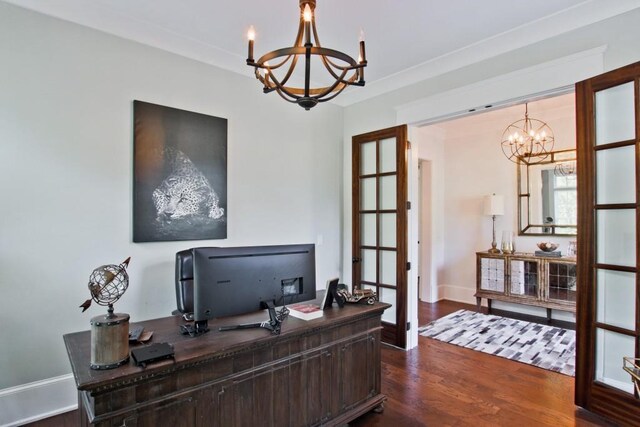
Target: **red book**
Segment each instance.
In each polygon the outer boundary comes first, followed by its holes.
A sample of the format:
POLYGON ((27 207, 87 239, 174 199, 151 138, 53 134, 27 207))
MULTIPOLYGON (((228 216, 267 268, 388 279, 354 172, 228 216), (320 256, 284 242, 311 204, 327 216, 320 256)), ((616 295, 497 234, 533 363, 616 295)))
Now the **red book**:
POLYGON ((297 304, 286 307, 290 310, 289 314, 294 317, 304 320, 310 320, 322 317, 323 313, 318 305, 310 304, 297 304))

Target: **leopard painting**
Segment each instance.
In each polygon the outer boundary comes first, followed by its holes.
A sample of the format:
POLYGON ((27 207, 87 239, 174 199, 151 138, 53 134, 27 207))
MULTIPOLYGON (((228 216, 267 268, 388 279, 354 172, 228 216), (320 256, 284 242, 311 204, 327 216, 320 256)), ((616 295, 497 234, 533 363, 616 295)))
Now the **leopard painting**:
POLYGON ((165 159, 170 163, 171 171, 168 175, 153 192, 152 197, 157 214, 156 221, 165 225, 177 220, 202 219, 210 219, 217 220, 224 216, 224 209, 219 205, 220 201, 218 196, 204 175, 183 152, 173 149, 165 149, 165 159))

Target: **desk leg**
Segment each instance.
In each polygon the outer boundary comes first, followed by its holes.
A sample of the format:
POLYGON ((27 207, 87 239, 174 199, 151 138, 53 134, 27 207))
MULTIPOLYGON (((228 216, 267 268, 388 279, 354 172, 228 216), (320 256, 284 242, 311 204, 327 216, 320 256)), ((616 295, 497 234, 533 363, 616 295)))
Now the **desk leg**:
POLYGON ((82 392, 78 390, 78 408, 79 426, 84 427, 88 427, 90 426, 88 418, 86 413, 85 410, 82 397, 82 392))
POLYGON ((488 310, 488 314, 492 314, 492 301, 491 299, 487 299, 488 310))
POLYGON ((481 306, 482 298, 480 297, 476 297, 477 307, 477 312, 480 313, 481 311, 481 306))
POLYGON ((547 322, 550 322, 551 321, 552 313, 552 309, 548 308, 546 309, 547 313, 547 322))

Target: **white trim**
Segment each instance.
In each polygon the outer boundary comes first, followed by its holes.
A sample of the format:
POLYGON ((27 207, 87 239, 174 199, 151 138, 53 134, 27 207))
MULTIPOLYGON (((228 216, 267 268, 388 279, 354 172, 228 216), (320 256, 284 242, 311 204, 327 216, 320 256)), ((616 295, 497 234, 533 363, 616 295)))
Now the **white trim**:
POLYGON ((528 100, 559 94, 571 90, 575 83, 604 72, 604 55, 607 45, 598 47, 530 67, 522 69, 444 92, 397 107, 397 123, 404 123, 421 126, 470 114, 472 110, 482 112, 488 104, 493 108, 508 106, 528 100))
MULTIPOLYGON (((419 193, 418 152, 417 147, 411 143, 413 135, 413 128, 409 127, 407 136, 409 141, 407 172, 408 186, 408 200, 413 200, 411 208, 416 213, 407 215, 407 260, 415 259, 419 259, 418 244, 418 239, 412 238, 419 235, 418 227, 419 209, 419 193)), ((406 349, 409 350, 418 346, 418 303, 417 286, 410 286, 413 283, 417 284, 418 276, 418 264, 411 264, 412 266, 408 272, 407 283, 407 294, 408 298, 407 309, 407 322, 411 324, 411 329, 406 332, 406 349)))
POLYGON ((11 427, 18 426, 33 422, 77 409, 77 391, 72 373, 60 376, 0 390, 0 427, 11 427))

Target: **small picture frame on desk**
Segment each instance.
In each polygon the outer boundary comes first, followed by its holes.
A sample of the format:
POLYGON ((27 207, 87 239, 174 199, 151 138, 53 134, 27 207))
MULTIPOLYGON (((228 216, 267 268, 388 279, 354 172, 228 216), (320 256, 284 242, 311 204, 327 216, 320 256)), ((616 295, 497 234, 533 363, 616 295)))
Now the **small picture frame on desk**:
POLYGON ((321 303, 320 308, 323 310, 330 308, 333 304, 334 300, 335 299, 339 306, 342 307, 343 303, 340 297, 337 293, 337 287, 339 282, 339 278, 332 278, 327 281, 325 293, 321 303))

